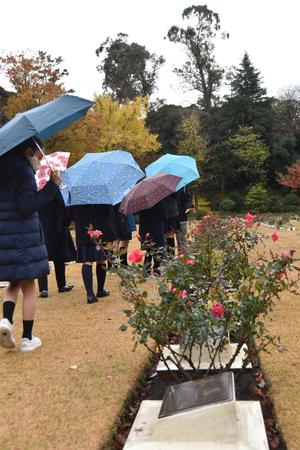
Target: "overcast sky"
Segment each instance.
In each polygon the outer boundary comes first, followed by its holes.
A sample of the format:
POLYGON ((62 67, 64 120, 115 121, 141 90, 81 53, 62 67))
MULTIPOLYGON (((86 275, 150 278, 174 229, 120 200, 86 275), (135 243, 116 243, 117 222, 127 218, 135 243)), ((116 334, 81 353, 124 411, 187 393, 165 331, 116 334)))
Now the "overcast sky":
MULTIPOLYGON (((95 50, 108 36, 115 38, 118 32, 128 33, 130 42, 134 41, 141 45, 145 45, 148 50, 165 57, 166 62, 159 74, 158 90, 155 96, 166 99, 168 103, 180 104, 186 106, 197 99, 195 93, 184 92, 176 75, 172 73, 172 68, 185 60, 181 46, 163 39, 171 25, 183 25, 181 14, 184 8, 193 4, 206 4, 211 9, 219 14, 222 28, 230 33, 230 39, 217 43, 216 56, 219 65, 225 66, 238 65, 245 50, 249 53, 253 63, 260 71, 269 95, 277 95, 279 90, 290 85, 300 85, 299 38, 300 1, 295 0, 210 0, 199 2, 192 0, 78 0, 52 0, 48 3, 41 0, 6 0, 1 2, 0 51, 6 53, 29 49, 33 51, 42 50, 50 53, 52 57, 63 56, 64 66, 71 73, 65 80, 66 87, 74 89, 76 95, 91 99, 95 93, 102 93, 102 79, 96 69, 99 59, 95 54, 95 50)), ((0 85, 7 89, 10 85, 0 75, 0 85)))

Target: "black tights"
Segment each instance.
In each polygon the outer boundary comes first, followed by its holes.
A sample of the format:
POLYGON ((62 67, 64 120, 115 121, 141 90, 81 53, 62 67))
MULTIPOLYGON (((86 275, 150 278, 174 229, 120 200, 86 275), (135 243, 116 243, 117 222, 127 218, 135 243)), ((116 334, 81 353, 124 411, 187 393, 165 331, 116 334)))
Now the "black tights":
MULTIPOLYGON (((82 276, 84 284, 87 294, 88 297, 93 297, 95 296, 93 286, 93 268, 91 263, 89 264, 84 263, 82 266, 82 276)), ((103 291, 106 278, 106 268, 104 263, 102 261, 101 263, 97 262, 96 268, 97 286, 97 292, 99 292, 103 291)))
MULTIPOLYGON (((60 261, 53 261, 54 263, 55 273, 57 285, 58 288, 62 288, 66 286, 65 267, 65 263, 60 261)), ((47 275, 43 276, 38 279, 39 290, 40 292, 44 291, 48 291, 48 280, 47 275)))

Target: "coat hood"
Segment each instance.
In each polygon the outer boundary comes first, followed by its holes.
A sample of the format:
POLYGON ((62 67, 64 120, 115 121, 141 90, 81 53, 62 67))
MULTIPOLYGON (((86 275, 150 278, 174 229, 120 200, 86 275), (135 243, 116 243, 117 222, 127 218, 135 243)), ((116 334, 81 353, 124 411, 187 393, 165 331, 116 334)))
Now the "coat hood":
POLYGON ((0 187, 4 185, 7 181, 13 174, 17 168, 17 167, 21 165, 28 164, 27 160, 23 157, 12 152, 9 152, 4 155, 0 157, 0 187))

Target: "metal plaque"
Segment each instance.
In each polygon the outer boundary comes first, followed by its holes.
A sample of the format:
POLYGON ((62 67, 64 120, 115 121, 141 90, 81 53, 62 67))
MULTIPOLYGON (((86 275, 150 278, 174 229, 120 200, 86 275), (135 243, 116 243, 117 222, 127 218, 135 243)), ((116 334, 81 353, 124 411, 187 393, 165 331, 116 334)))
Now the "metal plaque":
POLYGON ((167 387, 163 399, 159 415, 160 418, 172 415, 196 408, 215 403, 227 402, 235 400, 234 379, 232 372, 228 372, 219 374, 174 385, 167 387))

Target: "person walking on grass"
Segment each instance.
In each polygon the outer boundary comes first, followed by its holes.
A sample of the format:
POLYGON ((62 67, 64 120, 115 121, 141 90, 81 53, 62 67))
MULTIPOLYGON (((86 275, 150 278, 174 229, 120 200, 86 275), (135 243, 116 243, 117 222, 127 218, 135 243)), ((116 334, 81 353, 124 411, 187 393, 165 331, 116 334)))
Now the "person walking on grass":
MULTIPOLYGON (((39 210, 39 216, 42 226, 44 234, 48 255, 48 260, 53 261, 58 292, 61 293, 70 292, 75 285, 66 283, 65 263, 67 262, 74 261, 76 257, 75 247, 68 227, 70 220, 68 214, 68 210, 65 205, 64 200, 58 187, 57 189, 57 193, 53 199, 45 206, 39 210)), ((48 298, 48 278, 46 274, 38 279, 39 291, 39 297, 44 298, 48 298)))
POLYGON ((41 339, 32 335, 36 308, 37 297, 35 287, 35 279, 48 274, 49 270, 47 251, 42 230, 37 211, 51 201, 57 193, 57 187, 61 182, 61 177, 57 172, 53 172, 49 181, 38 193, 34 173, 38 168, 43 155, 37 146, 43 147, 42 143, 35 138, 30 138, 0 158, 0 281, 9 281, 9 285, 5 290, 3 297, 3 318, 0 322, 0 345, 5 348, 15 348, 15 342, 13 334, 13 317, 18 295, 22 290, 23 298, 23 331, 20 350, 24 352, 33 351, 42 345, 41 339))
POLYGON ((160 266, 165 252, 165 223, 167 219, 166 213, 163 201, 160 201, 151 208, 139 211, 139 232, 141 243, 141 249, 146 251, 144 261, 144 269, 145 277, 151 277, 151 270, 153 269, 153 275, 157 278, 161 276, 160 266), (152 267, 152 259, 153 261, 153 268, 152 267))
POLYGON ((106 279, 108 252, 104 247, 98 249, 88 233, 89 230, 99 230, 102 234, 102 241, 104 245, 111 244, 118 239, 118 225, 117 225, 114 211, 112 205, 80 205, 71 207, 71 214, 75 224, 76 240, 76 262, 82 263, 82 276, 87 295, 87 303, 90 304, 97 302, 99 298, 108 296, 111 293, 104 287, 106 279), (97 290, 95 296, 93 285, 93 263, 96 263, 97 290))

